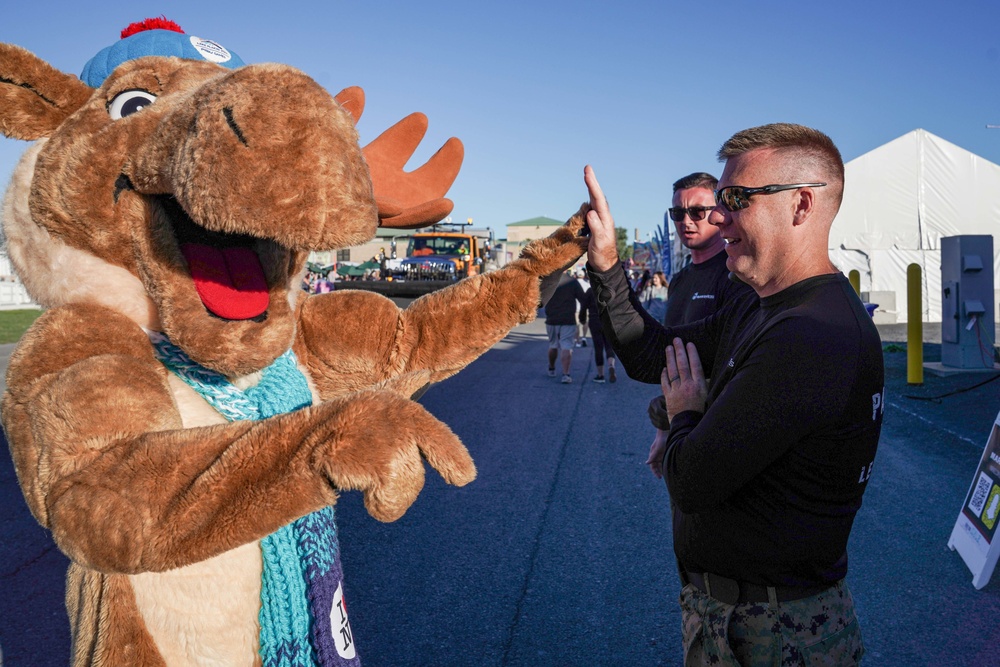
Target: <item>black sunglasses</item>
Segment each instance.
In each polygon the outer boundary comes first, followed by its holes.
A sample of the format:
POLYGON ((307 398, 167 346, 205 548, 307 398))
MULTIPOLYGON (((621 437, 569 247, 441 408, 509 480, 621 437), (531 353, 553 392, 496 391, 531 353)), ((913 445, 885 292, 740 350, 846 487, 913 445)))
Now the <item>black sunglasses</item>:
POLYGON ((674 207, 667 209, 672 221, 679 222, 683 221, 686 215, 690 217, 692 221, 700 221, 705 218, 708 212, 712 211, 715 207, 696 206, 687 208, 678 207, 674 207))
POLYGON ((752 188, 741 186, 728 186, 714 192, 718 202, 731 212, 747 208, 750 204, 750 197, 759 194, 768 195, 783 191, 807 187, 821 187, 827 185, 826 183, 799 183, 795 184, 775 184, 752 188))

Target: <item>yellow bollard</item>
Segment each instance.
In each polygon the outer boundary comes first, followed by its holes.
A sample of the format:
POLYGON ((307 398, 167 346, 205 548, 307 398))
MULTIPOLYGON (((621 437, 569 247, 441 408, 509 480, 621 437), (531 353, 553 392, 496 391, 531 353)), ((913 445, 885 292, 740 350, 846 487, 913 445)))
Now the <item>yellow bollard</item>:
POLYGON ((860 272, 855 269, 850 270, 848 275, 849 281, 853 287, 856 293, 860 296, 860 272))
POLYGON ((914 263, 907 266, 907 382, 911 385, 923 385, 922 313, 922 300, 921 267, 914 263))

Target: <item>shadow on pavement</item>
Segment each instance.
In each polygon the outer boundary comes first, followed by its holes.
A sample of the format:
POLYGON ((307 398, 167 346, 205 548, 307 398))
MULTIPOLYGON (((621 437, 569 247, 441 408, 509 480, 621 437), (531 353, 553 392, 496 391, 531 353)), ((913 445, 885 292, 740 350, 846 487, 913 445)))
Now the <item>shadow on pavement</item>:
MULTIPOLYGON (((447 486, 430 470, 426 488, 411 510, 395 524, 380 524, 366 515, 358 493, 345 493, 338 506, 351 620, 367 665, 680 665, 678 586, 672 563, 666 491, 642 465, 652 433, 644 418, 645 402, 656 390, 623 377, 614 385, 593 385, 590 350, 574 355, 572 386, 557 385, 542 372, 546 344, 535 323, 519 328, 464 372, 431 389, 420 401, 464 439, 479 467, 479 479, 462 490, 447 486)), ((854 593, 867 647, 866 665, 926 665, 962 667, 995 664, 996 645, 1000 645, 1000 587, 997 576, 978 592, 961 557, 946 546, 1000 404, 1000 374, 925 375, 923 386, 907 385, 905 337, 889 331, 884 336, 886 368, 886 418, 872 479, 851 538, 849 583, 854 593)), ((30 515, 18 487, 6 446, 0 456, 0 530, 0 644, 7 667, 65 665, 69 655, 68 623, 63 604, 66 559, 30 515)), ((940 360, 940 344, 924 343, 925 361, 940 360)))

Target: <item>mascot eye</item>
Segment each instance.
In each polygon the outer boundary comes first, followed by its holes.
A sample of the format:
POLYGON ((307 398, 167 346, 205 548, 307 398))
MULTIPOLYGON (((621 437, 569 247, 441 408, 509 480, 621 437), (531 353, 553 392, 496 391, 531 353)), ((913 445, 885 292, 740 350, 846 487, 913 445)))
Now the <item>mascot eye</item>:
POLYGON ((156 96, 142 90, 128 90, 115 96, 111 102, 108 109, 109 114, 113 120, 118 120, 141 110, 145 107, 155 102, 156 96))

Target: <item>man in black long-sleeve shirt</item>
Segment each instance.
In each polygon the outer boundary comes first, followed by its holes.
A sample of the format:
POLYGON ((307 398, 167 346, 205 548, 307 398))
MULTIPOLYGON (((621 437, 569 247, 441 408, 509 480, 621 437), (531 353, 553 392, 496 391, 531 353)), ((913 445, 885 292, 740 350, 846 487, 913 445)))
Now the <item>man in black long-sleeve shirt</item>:
MULTIPOLYGON (((671 276, 664 325, 676 326, 697 321, 705 318, 742 293, 752 291, 748 285, 738 280, 733 280, 726 264, 725 244, 717 227, 709 222, 708 215, 716 206, 714 191, 719 181, 709 173, 696 172, 677 180, 673 185, 672 205, 668 212, 675 228, 675 236, 690 252, 691 262, 671 276)), ((661 465, 668 435, 664 429, 657 428, 647 461, 654 475, 662 478, 661 465)), ((658 411, 662 395, 649 409, 658 411)))
POLYGON ((848 281, 830 262, 827 250, 829 230, 843 196, 843 164, 839 152, 825 134, 798 125, 776 124, 738 132, 718 152, 726 164, 717 192, 718 204, 709 217, 725 238, 728 269, 754 289, 701 322, 666 329, 643 313, 626 282, 614 246, 614 221, 591 168, 584 170, 591 196, 589 268, 606 333, 631 378, 660 384, 665 397, 669 434, 662 469, 673 503, 674 547, 684 582, 681 599, 686 664, 807 664, 818 655, 831 664, 857 664, 864 651, 850 593, 845 583, 848 536, 873 466, 882 419, 883 361, 878 333, 848 281), (711 389, 705 383, 706 368, 711 368, 711 389))

